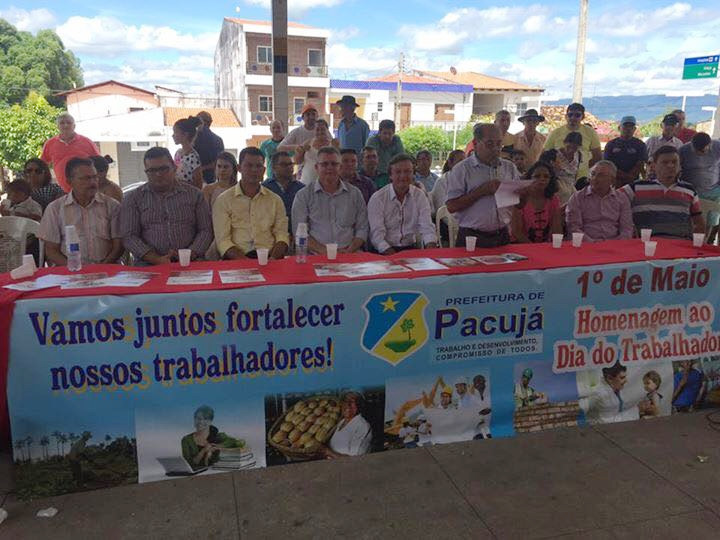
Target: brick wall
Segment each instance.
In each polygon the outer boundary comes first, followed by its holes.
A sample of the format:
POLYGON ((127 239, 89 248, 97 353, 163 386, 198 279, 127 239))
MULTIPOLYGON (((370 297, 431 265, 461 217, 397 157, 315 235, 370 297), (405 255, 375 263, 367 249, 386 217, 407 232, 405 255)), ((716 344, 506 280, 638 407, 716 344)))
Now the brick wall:
POLYGON ((577 426, 578 422, 579 407, 577 402, 559 402, 538 405, 521 408, 516 410, 514 414, 514 426, 516 432, 533 432, 562 427, 568 427, 577 426))

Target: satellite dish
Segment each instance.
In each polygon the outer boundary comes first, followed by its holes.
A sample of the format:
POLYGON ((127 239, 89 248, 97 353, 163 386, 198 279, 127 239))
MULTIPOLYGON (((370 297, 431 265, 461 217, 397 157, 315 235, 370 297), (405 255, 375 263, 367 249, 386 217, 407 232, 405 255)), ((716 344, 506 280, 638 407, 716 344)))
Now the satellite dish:
POLYGON ((455 67, 451 66, 450 69, 450 73, 453 75, 457 75, 457 71, 455 67))

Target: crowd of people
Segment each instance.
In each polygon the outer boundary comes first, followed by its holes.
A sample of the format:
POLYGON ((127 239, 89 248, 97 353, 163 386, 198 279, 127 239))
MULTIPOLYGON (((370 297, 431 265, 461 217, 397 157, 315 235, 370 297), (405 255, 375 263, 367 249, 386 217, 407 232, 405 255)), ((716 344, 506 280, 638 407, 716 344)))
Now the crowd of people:
MULTIPOLYGON (((545 135, 536 130, 546 119, 532 108, 519 118, 525 129, 516 134, 509 133, 511 113, 499 110, 493 123, 476 124, 468 148, 451 152, 439 176, 432 172, 432 154, 425 149, 412 156, 405 152, 392 120, 381 120, 377 134, 372 135, 367 123, 356 115, 357 101, 350 95, 336 102, 342 113, 336 138, 314 104, 307 104, 302 111, 303 124, 284 135, 281 121, 271 123, 271 137, 259 147, 244 148, 237 158, 224 150, 222 139, 210 130, 212 119, 207 112, 175 122, 172 139, 180 146, 174 157, 166 147, 149 148, 143 158, 147 183, 125 194, 107 176, 109 156, 103 157, 92 141, 75 132, 74 120, 66 113, 58 117, 58 135, 47 141, 40 159, 28 159, 21 178, 9 183, 1 215, 17 215, 40 221, 39 237, 44 241, 46 260, 53 265, 66 265, 65 225, 74 225, 79 235, 83 263, 112 263, 130 260, 139 266, 177 261, 179 249, 191 249, 193 259, 237 259, 256 256, 257 248, 268 248, 270 258, 281 259, 293 250, 293 234, 301 223, 307 224, 309 252, 325 255, 328 244, 336 244, 339 253, 369 250, 385 255, 419 247, 430 248, 442 245, 434 223, 438 210, 444 206, 457 225, 457 244, 475 236, 477 247, 497 247, 513 242, 549 242, 554 234, 584 233, 586 242, 631 238, 641 229, 652 229, 655 236, 691 238, 693 233, 711 231, 710 240, 716 235, 720 216, 710 213, 707 230, 700 200, 720 200, 720 142, 686 127, 684 113, 678 110, 662 118, 662 134, 644 142, 635 136, 637 121, 632 115, 621 118, 618 136, 603 147, 593 128, 584 122, 585 108, 577 102, 567 106, 565 124, 545 135), (498 208, 495 195, 503 181, 528 179, 517 191, 519 205, 498 208)), ((450 231, 443 223, 442 235, 450 231)))

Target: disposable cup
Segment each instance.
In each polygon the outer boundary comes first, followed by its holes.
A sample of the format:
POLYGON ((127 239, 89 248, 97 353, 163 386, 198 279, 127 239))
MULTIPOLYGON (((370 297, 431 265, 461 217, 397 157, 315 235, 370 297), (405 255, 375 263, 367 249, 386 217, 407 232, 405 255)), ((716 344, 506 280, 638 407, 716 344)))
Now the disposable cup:
POLYGON ((644 245, 645 251, 645 255, 648 257, 653 257, 655 254, 657 246, 657 242, 655 241, 647 241, 644 245))
POLYGON ((467 236, 465 239, 466 247, 466 251, 471 252, 475 250, 477 238, 474 236, 467 236))
POLYGON ((256 248, 257 258, 259 265, 264 266, 268 264, 268 261, 269 249, 265 248, 256 248))
POLYGON ((579 232, 574 232, 572 235, 572 243, 573 247, 581 247, 584 234, 585 233, 579 232))
POLYGON ((562 246, 563 235, 561 234, 553 234, 552 237, 553 248, 561 248, 562 246))
POLYGON ((178 255, 180 266, 185 267, 190 266, 191 253, 191 249, 178 249, 178 255))
POLYGON ((31 266, 24 264, 14 269, 10 273, 11 279, 20 279, 32 276, 34 272, 34 266, 35 265, 31 266))
POLYGON ((645 228, 640 230, 640 233, 642 241, 645 242, 649 241, 651 237, 652 233, 652 229, 649 229, 645 228))
POLYGON ((335 260, 337 257, 338 244, 336 243, 328 243, 330 244, 326 244, 326 248, 327 258, 330 260, 335 260))
POLYGON ((32 254, 24 254, 22 260, 22 265, 26 265, 31 267, 33 270, 33 272, 37 270, 34 257, 32 254))
POLYGON ((693 233, 693 246, 696 247, 700 247, 704 244, 705 238, 705 234, 703 233, 693 233))

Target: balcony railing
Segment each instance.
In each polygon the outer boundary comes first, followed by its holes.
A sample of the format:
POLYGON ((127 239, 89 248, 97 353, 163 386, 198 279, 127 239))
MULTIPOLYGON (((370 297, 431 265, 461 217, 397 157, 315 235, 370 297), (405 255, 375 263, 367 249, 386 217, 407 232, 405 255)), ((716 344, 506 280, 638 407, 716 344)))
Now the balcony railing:
MULTIPOLYGON (((288 76, 305 77, 327 77, 328 71, 327 66, 292 65, 288 66, 288 76)), ((267 75, 272 76, 273 72, 273 64, 256 62, 246 62, 246 74, 263 75, 267 75)))

